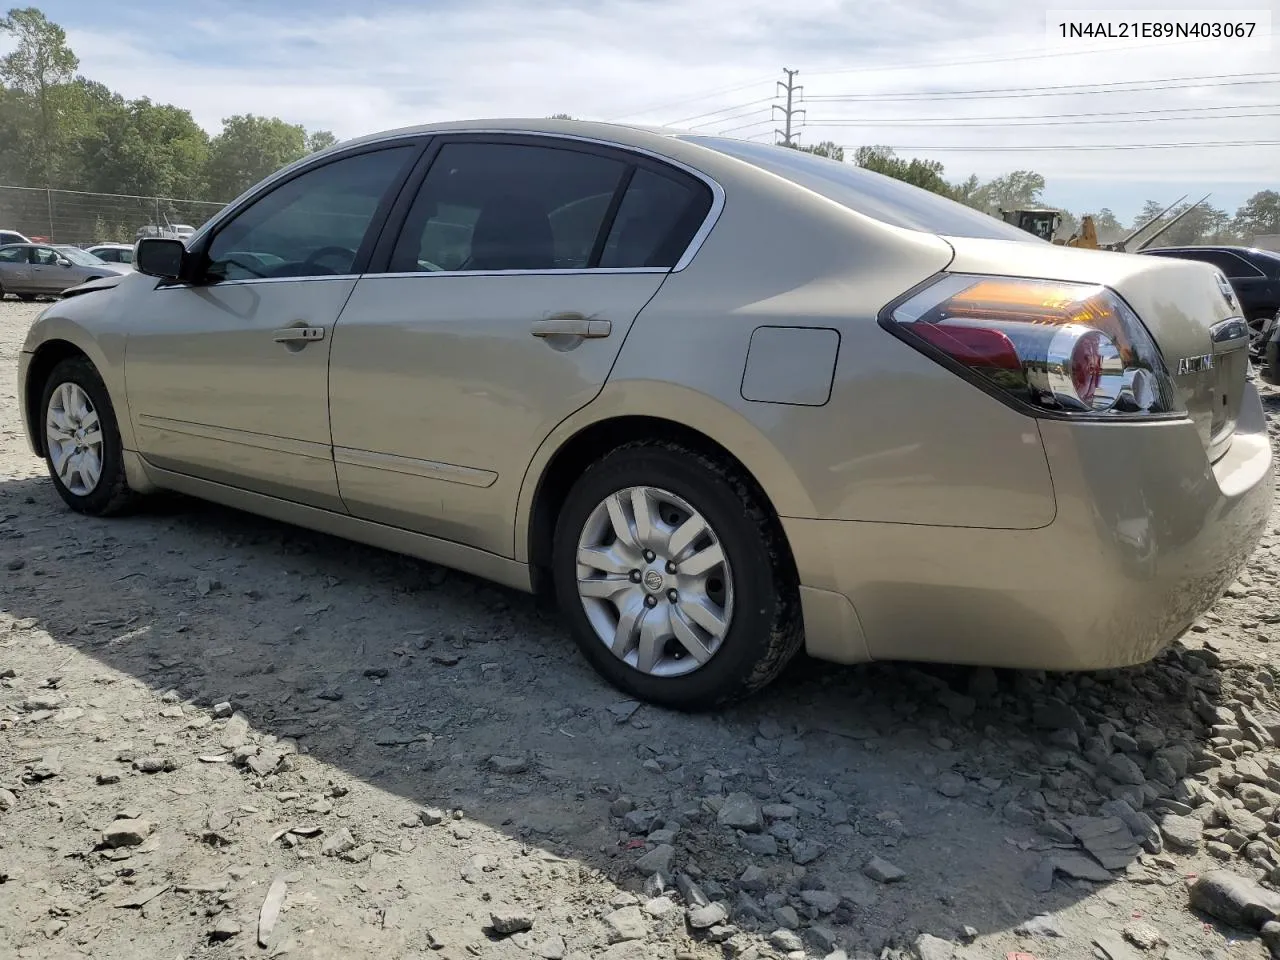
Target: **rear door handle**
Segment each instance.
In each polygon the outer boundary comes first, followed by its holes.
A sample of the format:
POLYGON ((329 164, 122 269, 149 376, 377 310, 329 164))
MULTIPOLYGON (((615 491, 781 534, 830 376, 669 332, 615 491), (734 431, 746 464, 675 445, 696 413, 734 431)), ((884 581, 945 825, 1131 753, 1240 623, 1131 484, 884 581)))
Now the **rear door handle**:
POLYGON ((553 336, 575 336, 589 339, 608 337, 611 333, 611 320, 592 320, 580 315, 566 315, 533 321, 531 331, 532 335, 539 338, 545 338, 553 336))
POLYGON ((324 339, 325 331, 324 327, 302 326, 295 326, 274 330, 273 335, 273 341, 280 343, 303 342, 312 342, 324 339))

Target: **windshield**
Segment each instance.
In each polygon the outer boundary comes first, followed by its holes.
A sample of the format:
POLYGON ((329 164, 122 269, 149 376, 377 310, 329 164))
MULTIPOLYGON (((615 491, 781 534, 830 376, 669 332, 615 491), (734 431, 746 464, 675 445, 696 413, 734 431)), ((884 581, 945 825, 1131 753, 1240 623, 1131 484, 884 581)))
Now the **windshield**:
POLYGON ((82 249, 70 246, 58 246, 56 248, 59 253, 75 264, 83 266, 93 266, 103 264, 106 262, 82 249))
POLYGON ((784 147, 709 136, 685 135, 680 138, 744 161, 813 191, 854 211, 893 226, 946 236, 1043 242, 1033 235, 986 214, 926 190, 856 166, 784 147))

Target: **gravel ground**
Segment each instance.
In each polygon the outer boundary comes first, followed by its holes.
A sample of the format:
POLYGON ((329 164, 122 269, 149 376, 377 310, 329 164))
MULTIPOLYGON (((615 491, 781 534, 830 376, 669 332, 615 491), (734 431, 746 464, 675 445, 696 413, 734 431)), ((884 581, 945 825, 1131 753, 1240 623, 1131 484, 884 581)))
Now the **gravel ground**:
POLYGON ((717 716, 687 717, 624 701, 587 669, 556 622, 526 597, 429 565, 182 498, 157 498, 132 517, 101 522, 68 512, 23 441, 16 410, 16 351, 39 304, 0 303, 0 840, 0 956, 7 959, 236 957, 649 960, 803 957, 896 958, 1266 958, 1280 899, 1280 705, 1269 643, 1280 638, 1273 531, 1229 595, 1166 655, 1142 669, 1064 676, 886 665, 842 669, 801 661, 761 697, 717 716))

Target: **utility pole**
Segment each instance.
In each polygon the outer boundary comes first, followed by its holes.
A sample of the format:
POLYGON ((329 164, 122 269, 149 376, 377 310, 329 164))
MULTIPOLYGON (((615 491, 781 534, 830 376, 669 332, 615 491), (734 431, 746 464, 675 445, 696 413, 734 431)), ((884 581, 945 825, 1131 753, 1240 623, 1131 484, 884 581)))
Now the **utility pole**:
POLYGON ((800 71, 782 68, 787 77, 786 81, 777 81, 778 92, 785 93, 786 99, 785 107, 775 104, 772 109, 783 111, 784 128, 780 130, 775 129, 775 133, 783 138, 782 143, 786 146, 794 146, 793 139, 793 117, 805 114, 804 108, 796 108, 794 104, 796 95, 802 93, 803 87, 795 85, 794 78, 800 71))

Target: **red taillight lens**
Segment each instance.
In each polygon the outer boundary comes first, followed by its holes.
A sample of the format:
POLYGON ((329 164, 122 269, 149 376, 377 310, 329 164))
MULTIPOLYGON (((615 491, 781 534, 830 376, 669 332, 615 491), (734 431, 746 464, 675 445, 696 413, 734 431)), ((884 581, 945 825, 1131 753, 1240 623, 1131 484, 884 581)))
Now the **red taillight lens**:
POLYGON ((1076 414, 1143 415, 1176 413, 1176 393, 1155 345, 1136 316, 1121 299, 1105 287, 1064 282, 958 275, 948 275, 894 309, 891 324, 1019 399, 1042 409, 1076 414))

